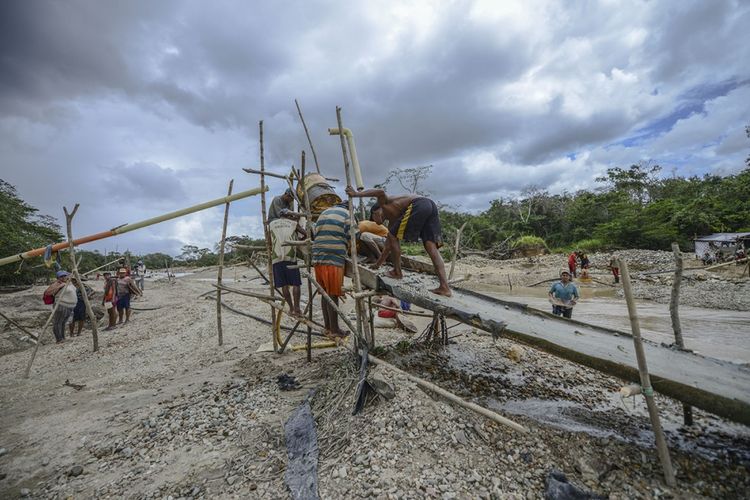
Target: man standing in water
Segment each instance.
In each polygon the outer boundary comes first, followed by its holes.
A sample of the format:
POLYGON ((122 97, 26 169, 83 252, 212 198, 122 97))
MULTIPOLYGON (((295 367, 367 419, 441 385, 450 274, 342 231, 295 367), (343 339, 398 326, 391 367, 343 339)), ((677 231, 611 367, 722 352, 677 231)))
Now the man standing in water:
POLYGON ((572 310, 579 298, 579 294, 576 286, 570 280, 570 271, 564 270, 560 274, 560 281, 553 284, 549 291, 549 299, 553 306, 552 313, 555 315, 562 316, 569 319, 572 315, 572 310))
POLYGON ((372 189, 360 191, 356 191, 351 187, 347 187, 346 192, 350 197, 368 197, 377 199, 377 203, 372 209, 373 213, 382 211, 382 218, 389 220, 389 230, 385 248, 375 265, 375 269, 383 264, 391 252, 394 269, 388 272, 387 276, 398 279, 402 279, 400 241, 416 242, 421 239, 425 249, 431 259, 440 283, 438 288, 431 290, 432 293, 447 296, 452 296, 447 280, 444 263, 439 251, 442 241, 441 227, 437 207, 433 201, 427 198, 412 194, 393 196, 388 196, 383 189, 372 189))

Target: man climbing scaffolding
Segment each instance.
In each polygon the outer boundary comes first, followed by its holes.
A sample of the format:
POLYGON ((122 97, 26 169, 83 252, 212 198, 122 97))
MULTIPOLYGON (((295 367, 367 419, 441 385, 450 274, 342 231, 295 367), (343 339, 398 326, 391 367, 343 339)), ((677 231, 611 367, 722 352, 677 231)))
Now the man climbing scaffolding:
POLYGON ((389 196, 381 189, 373 189, 357 191, 350 187, 345 190, 350 197, 369 197, 378 199, 376 205, 372 207, 373 212, 382 211, 382 218, 389 221, 389 230, 385 248, 375 265, 375 269, 383 264, 391 252, 394 269, 388 272, 387 276, 398 279, 402 279, 400 241, 416 242, 421 239, 425 249, 431 259, 439 280, 439 286, 430 292, 445 296, 452 296, 447 280, 444 263, 439 251, 442 241, 441 226, 437 207, 433 201, 427 198, 412 194, 389 196))

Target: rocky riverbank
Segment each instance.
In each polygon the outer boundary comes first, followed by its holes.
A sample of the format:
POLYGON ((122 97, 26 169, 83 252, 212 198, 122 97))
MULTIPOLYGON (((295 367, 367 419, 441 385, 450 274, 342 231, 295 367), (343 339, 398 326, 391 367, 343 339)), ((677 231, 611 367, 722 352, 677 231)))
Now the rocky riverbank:
MULTIPOLYGON (((439 350, 410 345, 410 337, 398 330, 378 330, 379 354, 394 364, 521 423, 531 431, 523 435, 427 393, 402 376, 382 367, 372 367, 372 373, 394 386, 394 399, 373 399, 359 416, 351 415, 358 372, 347 349, 316 351, 310 365, 301 353, 255 353, 256 348, 270 338, 267 326, 224 310, 224 346, 216 345, 215 302, 197 297, 210 289, 211 272, 181 277, 174 283, 147 283, 145 301, 137 301, 132 323, 100 336, 100 352, 91 353, 91 339, 85 335, 60 345, 42 344, 29 380, 20 378, 30 352, 22 350, 1 356, 0 386, 0 497, 61 498, 287 498, 284 477, 287 462, 283 426, 290 413, 314 390, 311 403, 318 433, 320 494, 324 498, 541 498, 549 472, 557 468, 580 487, 611 498, 701 497, 740 498, 750 489, 749 430, 696 410, 697 425, 689 429, 681 427, 681 406, 666 398, 658 398, 679 482, 677 489, 664 487, 642 401, 621 401, 616 393, 624 382, 503 339, 496 340, 460 324, 450 330, 454 344, 439 350), (277 378, 284 374, 300 383, 298 389, 282 390, 277 378), (63 382, 81 385, 80 391, 63 382)), ((235 308, 260 316, 268 316, 267 305, 229 293, 224 299, 235 308)), ((224 273, 242 287, 261 287, 246 270, 232 269, 224 273)), ((22 304, 11 307, 6 297, 0 297, 0 307, 23 319, 22 304)), ((429 320, 415 317, 419 330, 429 320)))

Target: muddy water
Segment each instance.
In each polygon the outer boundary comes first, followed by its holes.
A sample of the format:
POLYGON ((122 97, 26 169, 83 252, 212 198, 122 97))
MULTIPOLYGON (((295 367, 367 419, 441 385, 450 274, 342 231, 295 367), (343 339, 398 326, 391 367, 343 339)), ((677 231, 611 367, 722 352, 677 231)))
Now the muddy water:
MULTIPOLYGON (((684 339, 687 347, 708 356, 739 363, 750 363, 750 312, 722 310, 684 306, 680 306, 680 315, 684 339)), ((629 332, 630 326, 625 300, 617 296, 615 288, 591 288, 584 286, 579 286, 581 298, 573 313, 573 318, 592 324, 629 332)), ((664 343, 674 343, 668 304, 660 304, 655 302, 638 300, 637 306, 642 334, 645 338, 664 343)), ((550 312, 551 307, 547 299, 548 287, 541 285, 537 287, 514 287, 512 291, 505 287, 483 284, 467 288, 495 297, 527 304, 531 307, 550 312)))

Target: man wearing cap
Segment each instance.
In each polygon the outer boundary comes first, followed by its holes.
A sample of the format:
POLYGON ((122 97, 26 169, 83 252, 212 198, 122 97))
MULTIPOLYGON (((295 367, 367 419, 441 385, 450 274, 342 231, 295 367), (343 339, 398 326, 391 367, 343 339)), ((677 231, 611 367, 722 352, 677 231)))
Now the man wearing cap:
POLYGON ((549 291, 549 299, 553 306, 552 313, 567 318, 571 318, 572 314, 572 309, 579 298, 579 294, 576 286, 570 281, 571 277, 569 270, 562 270, 560 274, 560 281, 553 284, 549 291))
POLYGON ((68 272, 61 270, 56 273, 57 280, 45 290, 44 296, 53 296, 57 306, 52 319, 52 328, 57 344, 64 342, 65 338, 65 326, 72 317, 77 301, 77 287, 70 281, 68 272))
POLYGON ((271 222, 281 217, 284 211, 292 211, 294 198, 291 188, 287 188, 283 195, 274 197, 269 208, 267 222, 271 222))
POLYGON ((125 318, 125 323, 128 322, 131 314, 130 301, 131 294, 142 295, 140 291, 131 277, 127 276, 127 272, 126 268, 119 268, 116 284, 117 302, 118 320, 118 324, 123 324, 123 315, 125 318))

